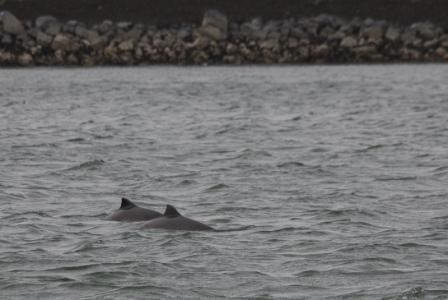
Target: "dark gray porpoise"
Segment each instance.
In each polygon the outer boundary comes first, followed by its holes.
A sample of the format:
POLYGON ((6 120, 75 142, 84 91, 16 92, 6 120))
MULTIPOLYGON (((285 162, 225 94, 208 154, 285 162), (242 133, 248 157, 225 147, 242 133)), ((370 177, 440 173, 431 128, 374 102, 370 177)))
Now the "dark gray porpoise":
POLYGON ((167 205, 164 215, 158 218, 152 220, 144 224, 143 228, 148 229, 148 228, 153 229, 184 230, 189 231, 194 231, 213 230, 213 228, 201 223, 183 216, 171 205, 167 205))
POLYGON ((138 206, 126 198, 122 198, 121 207, 110 216, 108 218, 109 220, 120 221, 130 222, 145 221, 151 220, 158 217, 160 217, 163 215, 161 213, 148 209, 143 208, 138 206))

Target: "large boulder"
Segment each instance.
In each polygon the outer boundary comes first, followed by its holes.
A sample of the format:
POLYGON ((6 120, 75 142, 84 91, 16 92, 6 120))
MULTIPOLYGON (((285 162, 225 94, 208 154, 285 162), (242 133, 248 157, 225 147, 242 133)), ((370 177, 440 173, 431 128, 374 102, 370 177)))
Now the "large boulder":
POLYGON ((426 40, 430 40, 436 38, 439 34, 439 30, 431 23, 423 22, 425 23, 415 23, 411 25, 411 29, 414 29, 419 35, 421 37, 426 40))
POLYGON ((202 26, 197 30, 201 35, 211 39, 219 41, 220 40, 224 40, 227 38, 228 26, 228 21, 226 16, 220 12, 216 10, 209 10, 205 12, 203 19, 202 26))
POLYGON ((15 35, 18 35, 24 32, 24 30, 25 30, 23 25, 13 14, 8 11, 4 11, 0 12, 0 24, 2 24, 3 30, 4 32, 15 35))

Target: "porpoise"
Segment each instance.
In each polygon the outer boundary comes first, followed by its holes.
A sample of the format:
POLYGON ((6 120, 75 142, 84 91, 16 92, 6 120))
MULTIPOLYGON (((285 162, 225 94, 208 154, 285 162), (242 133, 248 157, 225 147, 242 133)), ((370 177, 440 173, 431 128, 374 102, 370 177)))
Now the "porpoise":
POLYGON ((206 225, 194 220, 188 218, 183 216, 171 205, 167 205, 163 216, 153 219, 147 222, 143 226, 143 228, 148 229, 157 229, 178 230, 195 231, 214 230, 214 229, 206 225))
POLYGON ((126 198, 122 198, 122 200, 120 208, 114 212, 111 216, 108 217, 109 220, 120 221, 131 222, 144 221, 148 221, 158 217, 162 217, 162 214, 156 211, 140 207, 132 202, 126 198))

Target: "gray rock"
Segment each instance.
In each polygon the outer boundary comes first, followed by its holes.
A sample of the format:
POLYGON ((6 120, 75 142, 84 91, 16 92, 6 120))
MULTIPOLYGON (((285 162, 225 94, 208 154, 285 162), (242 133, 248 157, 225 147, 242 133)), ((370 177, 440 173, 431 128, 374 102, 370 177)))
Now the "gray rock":
POLYGON ((11 45, 13 42, 13 40, 10 34, 4 34, 1 39, 1 43, 4 45, 11 45))
MULTIPOLYGON (((263 25, 261 19, 257 18, 249 22, 247 22, 243 23, 240 27, 240 32, 242 36, 251 39, 256 39, 258 38, 257 33, 260 33, 263 25)), ((264 34, 267 35, 267 33, 264 34)))
POLYGON ((370 40, 377 40, 382 38, 384 34, 384 26, 381 24, 374 24, 368 27, 362 28, 361 33, 361 35, 365 37, 370 40))
POLYGON ((385 33, 385 38, 388 40, 393 42, 397 41, 400 37, 400 30, 397 28, 393 26, 388 26, 388 27, 385 33))
POLYGON ((72 46, 72 42, 70 39, 70 38, 63 34, 57 34, 54 39, 51 46, 53 50, 57 50, 68 51, 70 50, 72 46))
POLYGON ((357 40, 354 37, 350 36, 346 36, 340 43, 340 47, 347 48, 354 48, 358 44, 357 40))
POLYGON ((238 50, 238 48, 235 44, 231 43, 229 43, 228 45, 227 43, 226 49, 226 53, 229 54, 236 54, 238 50))
POLYGON ((8 11, 3 11, 1 12, 0 13, 0 22, 3 26, 3 31, 10 34, 17 35, 18 35, 24 32, 24 27, 20 21, 11 13, 8 11))
POLYGON ((192 35, 192 31, 188 29, 184 28, 181 28, 181 29, 177 31, 177 38, 182 41, 183 41, 191 37, 192 35))
POLYGON ((216 10, 209 10, 207 11, 206 11, 203 17, 202 24, 202 26, 211 26, 219 29, 226 32, 228 28, 228 20, 226 16, 222 13, 216 10))
POLYGON ((78 23, 76 20, 71 20, 66 23, 65 23, 63 27, 63 31, 74 34, 78 23))
POLYGON ((444 58, 448 53, 448 52, 445 48, 441 47, 439 47, 434 51, 436 52, 434 52, 436 56, 444 58))
POLYGON ((269 40, 261 41, 259 45, 261 49, 272 49, 279 48, 279 43, 278 39, 267 39, 269 40))
POLYGON ((32 64, 33 62, 33 57, 28 53, 22 53, 24 54, 20 54, 17 58, 17 61, 19 65, 24 66, 28 66, 32 64))
POLYGON ((52 36, 49 35, 40 31, 37 32, 36 41, 37 43, 43 46, 47 46, 51 44, 53 40, 52 36))
POLYGON ((220 40, 225 40, 227 37, 227 33, 225 33, 218 28, 210 26, 201 26, 198 30, 199 34, 200 34, 205 37, 209 38, 213 40, 219 41, 220 40))
POLYGON ((113 22, 109 20, 105 20, 98 26, 98 30, 100 34, 104 34, 114 29, 114 24, 113 22))
POLYGON ((62 24, 58 22, 53 22, 48 24, 46 29, 45 32, 50 35, 54 36, 60 33, 62 29, 62 24))
POLYGON ((361 57, 368 58, 368 57, 377 53, 377 50, 375 46, 371 45, 369 46, 363 46, 352 49, 352 51, 361 57))
POLYGON ((429 40, 423 43, 423 47, 426 49, 436 48, 439 44, 439 40, 437 39, 432 39, 434 40, 429 40))
POLYGON ((76 25, 74 33, 75 33, 75 35, 81 38, 87 38, 88 36, 88 30, 84 25, 80 24, 79 24, 77 25, 76 25))
POLYGON ((130 39, 122 42, 118 45, 118 49, 123 52, 130 51, 132 51, 133 50, 135 45, 135 41, 130 39))
POLYGON ((48 25, 52 23, 56 23, 57 21, 57 19, 55 17, 47 15, 43 16, 41 16, 36 19, 35 22, 35 26, 39 29, 43 31, 45 31, 46 30, 48 25))
POLYGON ((105 47, 107 43, 107 39, 103 36, 100 36, 90 41, 90 46, 95 50, 99 50, 105 47))
POLYGON ((220 12, 216 10, 209 10, 205 12, 203 19, 202 25, 198 30, 199 33, 204 36, 216 41, 223 40, 227 39, 228 25, 228 21, 226 16, 220 12))
POLYGON ((314 56, 321 58, 325 57, 329 54, 330 50, 330 48, 327 44, 323 43, 325 44, 317 45, 319 46, 315 47, 313 52, 314 56))
POLYGON ((118 22, 116 25, 118 29, 126 31, 130 30, 133 26, 133 23, 131 22, 118 22))
POLYGON ((293 49, 299 47, 300 43, 298 39, 294 37, 289 37, 287 41, 287 47, 293 49))
POLYGON ((415 23, 411 25, 411 29, 414 29, 418 34, 418 35, 424 39, 429 40, 436 38, 439 34, 434 25, 430 23, 415 23))

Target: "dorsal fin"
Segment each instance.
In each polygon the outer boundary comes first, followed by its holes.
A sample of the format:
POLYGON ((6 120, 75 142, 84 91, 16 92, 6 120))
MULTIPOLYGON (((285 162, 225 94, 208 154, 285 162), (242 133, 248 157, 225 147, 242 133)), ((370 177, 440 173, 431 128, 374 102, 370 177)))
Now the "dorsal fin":
POLYGON ((121 204, 120 209, 129 209, 135 207, 136 205, 126 198, 123 197, 121 200, 122 200, 121 204))
POLYGON ((177 211, 175 207, 171 205, 167 205, 164 214, 165 217, 169 217, 170 218, 180 216, 182 215, 177 211))

